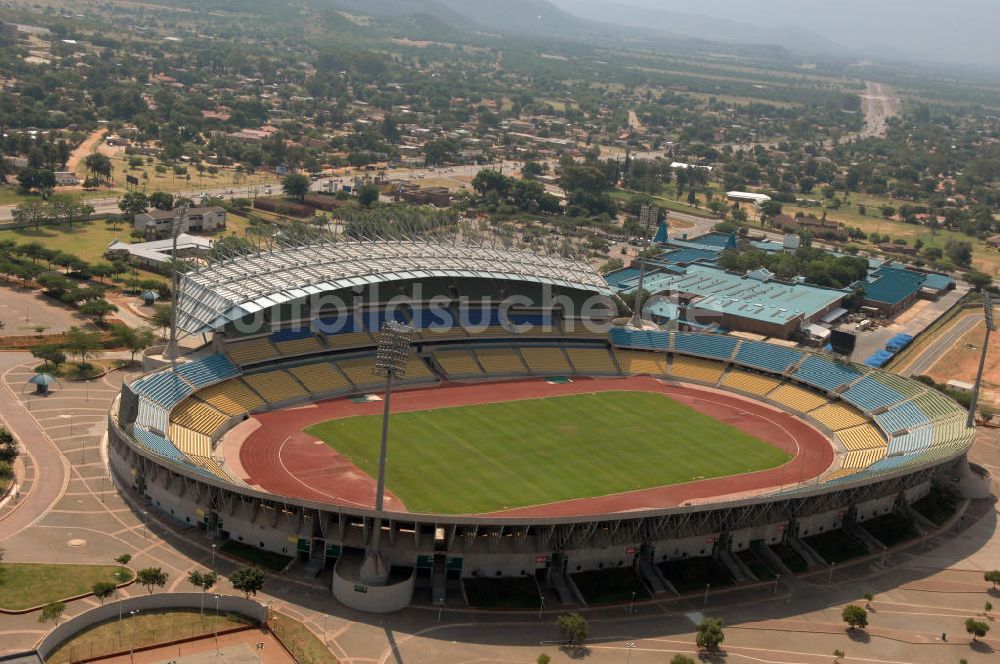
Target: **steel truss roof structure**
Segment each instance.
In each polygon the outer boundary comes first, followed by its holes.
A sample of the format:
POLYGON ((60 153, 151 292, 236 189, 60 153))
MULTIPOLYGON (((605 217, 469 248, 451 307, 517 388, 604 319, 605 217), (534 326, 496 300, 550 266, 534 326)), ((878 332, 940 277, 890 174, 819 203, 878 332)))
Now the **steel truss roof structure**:
POLYGON ((494 279, 531 282, 594 292, 610 296, 611 291, 606 282, 584 261, 556 255, 541 255, 527 250, 414 240, 389 241, 350 240, 285 248, 272 251, 238 255, 183 275, 179 285, 177 327, 189 335, 214 331, 233 321, 283 303, 342 289, 392 281, 440 277, 494 279))

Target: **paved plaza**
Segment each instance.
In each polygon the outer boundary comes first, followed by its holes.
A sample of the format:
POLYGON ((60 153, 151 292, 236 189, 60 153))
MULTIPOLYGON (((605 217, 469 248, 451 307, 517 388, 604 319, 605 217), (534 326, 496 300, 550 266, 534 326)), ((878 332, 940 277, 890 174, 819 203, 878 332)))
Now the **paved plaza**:
MULTIPOLYGON (((295 566, 286 576, 270 576, 259 599, 308 626, 343 663, 409 664, 429 662, 530 663, 543 651, 554 661, 664 663, 676 652, 695 656, 694 623, 706 614, 724 619, 726 638, 721 654, 708 660, 721 662, 830 663, 834 649, 844 650, 847 662, 943 664, 995 662, 1000 644, 1000 632, 972 646, 963 626, 966 618, 980 616, 988 599, 1000 606, 1000 594, 988 594, 982 571, 1000 567, 1000 544, 995 501, 969 503, 965 514, 944 531, 890 552, 885 561, 875 558, 808 576, 711 593, 708 598, 672 598, 640 605, 632 616, 622 607, 586 610, 592 633, 583 652, 563 652, 552 624, 561 609, 552 606, 544 614, 413 608, 386 616, 361 615, 336 603, 323 580, 309 580, 295 566), (845 630, 839 614, 846 603, 863 603, 864 592, 874 593, 868 631, 851 636, 845 630)), ((10 562, 110 563, 120 553, 133 553, 132 568, 159 566, 170 574, 166 590, 192 591, 186 580, 188 571, 213 567, 212 541, 204 532, 166 522, 137 495, 119 490, 109 478, 101 446, 108 407, 128 373, 115 372, 89 383, 66 382, 50 396, 40 397, 22 389, 34 363, 27 353, 0 353, 0 416, 24 444, 28 477, 18 501, 0 509, 0 544, 10 562)), ((0 654, 29 649, 47 632, 35 613, 0 616, 0 654)), ((1000 433, 983 430, 971 457, 996 474, 1000 471, 1000 433)), ((181 658, 169 655, 153 661, 218 662, 213 652, 181 658)), ((97 605, 93 598, 67 603, 67 618, 97 605)), ((237 563, 215 554, 214 567, 225 577, 237 563)), ((236 643, 225 661, 255 661, 236 643)), ((141 587, 132 586, 125 594, 145 593, 141 587)), ((234 592, 225 580, 217 591, 234 592)))

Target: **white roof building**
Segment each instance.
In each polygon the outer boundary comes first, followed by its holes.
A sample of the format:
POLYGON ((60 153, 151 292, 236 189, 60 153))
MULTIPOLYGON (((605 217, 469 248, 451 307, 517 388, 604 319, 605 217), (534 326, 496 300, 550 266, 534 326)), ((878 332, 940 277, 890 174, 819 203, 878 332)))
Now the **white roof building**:
POLYGON ((752 203, 759 205, 765 202, 772 200, 770 196, 764 194, 748 192, 735 191, 727 192, 727 197, 732 201, 752 203))

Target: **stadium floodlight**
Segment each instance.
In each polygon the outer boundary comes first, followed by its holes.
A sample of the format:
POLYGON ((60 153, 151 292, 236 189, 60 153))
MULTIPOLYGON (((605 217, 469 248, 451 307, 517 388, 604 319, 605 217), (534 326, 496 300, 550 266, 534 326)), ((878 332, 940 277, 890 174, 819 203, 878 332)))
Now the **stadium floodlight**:
POLYGON ((635 328, 642 328, 641 308, 646 268, 646 259, 645 255, 648 250, 653 231, 659 221, 660 211, 657 205, 645 204, 640 207, 639 224, 642 236, 640 256, 640 271, 639 280, 633 307, 633 313, 631 323, 635 328))
MULTIPOLYGON (((405 375, 413 329, 407 325, 394 321, 388 321, 383 324, 378 341, 374 371, 379 375, 384 375, 386 379, 380 453, 375 508, 379 513, 383 510, 390 404, 392 382, 393 378, 401 378, 405 375)), ((376 542, 378 537, 376 533, 374 537, 376 542)))
POLYGON ((169 340, 163 354, 165 358, 171 360, 172 364, 176 366, 176 361, 179 355, 179 350, 177 342, 177 313, 179 301, 178 288, 178 272, 177 268, 178 258, 178 239, 187 221, 189 204, 185 203, 178 207, 174 216, 171 227, 172 244, 171 263, 171 291, 172 295, 169 340))
POLYGON ((386 380, 380 450, 375 503, 376 516, 373 525, 366 557, 361 569, 361 581, 369 585, 382 585, 388 578, 389 567, 379 552, 382 524, 381 514, 383 510, 388 443, 389 420, 392 379, 404 377, 408 360, 413 328, 396 321, 388 321, 383 324, 378 340, 374 370, 376 374, 385 376, 386 380))
POLYGON ((992 294, 984 288, 982 294, 982 303, 984 315, 985 330, 985 337, 981 351, 981 355, 974 387, 971 397, 966 426, 970 428, 975 427, 975 414, 978 404, 987 355, 990 341, 991 333, 996 330, 996 322, 994 316, 992 294))

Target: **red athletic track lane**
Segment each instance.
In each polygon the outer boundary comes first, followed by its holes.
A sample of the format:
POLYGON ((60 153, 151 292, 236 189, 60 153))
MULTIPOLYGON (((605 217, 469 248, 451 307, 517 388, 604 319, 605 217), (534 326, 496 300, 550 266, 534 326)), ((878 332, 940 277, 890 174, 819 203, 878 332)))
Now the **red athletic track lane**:
MULTIPOLYGON (((454 383, 394 392, 391 412, 398 412, 605 391, 639 391, 660 393, 774 445, 794 456, 785 466, 764 471, 508 510, 494 515, 542 517, 582 516, 670 507, 692 502, 704 502, 724 496, 742 497, 813 479, 831 467, 835 454, 827 438, 816 429, 788 413, 753 400, 705 388, 661 382, 649 377, 577 379, 570 383, 552 384, 540 379, 477 383, 454 383)), ((342 398, 255 415, 261 426, 247 437, 240 448, 239 458, 248 483, 269 492, 290 497, 348 506, 373 507, 375 480, 325 444, 301 431, 310 425, 341 417, 380 414, 384 402, 355 403, 342 398)), ((385 509, 405 511, 405 505, 388 493, 385 509)))

